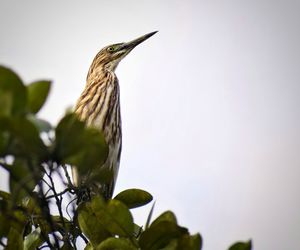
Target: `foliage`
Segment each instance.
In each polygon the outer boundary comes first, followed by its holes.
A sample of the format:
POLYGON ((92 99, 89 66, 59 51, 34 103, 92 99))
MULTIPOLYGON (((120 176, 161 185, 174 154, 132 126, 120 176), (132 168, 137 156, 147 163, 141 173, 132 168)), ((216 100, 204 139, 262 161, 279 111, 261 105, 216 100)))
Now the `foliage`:
MULTIPOLYGON (((81 189, 72 185, 67 169, 67 165, 77 165, 80 174, 84 174, 89 170, 101 165, 106 159, 108 151, 103 135, 95 129, 86 128, 84 123, 78 120, 74 114, 66 114, 56 127, 52 127, 48 122, 37 118, 36 114, 43 107, 52 84, 48 81, 37 81, 28 85, 24 84, 18 75, 8 68, 0 67, 0 166, 8 172, 10 193, 0 191, 0 245, 6 249, 20 249, 29 250, 46 248, 51 249, 77 249, 78 245, 77 241, 81 238, 86 243, 85 250, 109 250, 114 249, 135 250, 139 249, 152 250, 160 249, 169 250, 181 249, 192 250, 202 249, 202 239, 200 234, 191 235, 187 228, 178 225, 175 215, 170 211, 166 211, 151 222, 153 206, 147 220, 145 229, 135 224, 130 209, 145 205, 152 201, 152 196, 148 192, 138 189, 130 189, 122 192, 106 202, 101 196, 94 196, 90 201, 82 202, 77 207, 76 198, 81 189), (54 180, 53 175, 59 176, 65 186, 63 190, 59 192, 54 180), (57 210, 57 214, 52 213, 53 207, 57 210), (62 205, 69 200, 68 206, 62 205)), ((232 246, 230 250, 251 249, 251 242, 239 243, 232 246)), ((102 176, 109 176, 104 170, 102 176)))

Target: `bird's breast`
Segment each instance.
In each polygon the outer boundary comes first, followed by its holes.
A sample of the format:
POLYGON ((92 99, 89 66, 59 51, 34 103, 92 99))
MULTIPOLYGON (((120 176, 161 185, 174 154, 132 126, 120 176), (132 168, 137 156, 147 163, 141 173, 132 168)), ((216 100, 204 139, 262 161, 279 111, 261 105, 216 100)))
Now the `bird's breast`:
POLYGON ((102 75, 102 77, 95 77, 94 81, 92 79, 90 84, 87 84, 86 88, 82 94, 80 99, 77 104, 75 112, 79 115, 79 118, 87 123, 87 125, 93 127, 102 131, 108 144, 112 143, 116 143, 121 137, 121 125, 120 102, 120 97, 118 80, 114 73, 107 73, 102 75))

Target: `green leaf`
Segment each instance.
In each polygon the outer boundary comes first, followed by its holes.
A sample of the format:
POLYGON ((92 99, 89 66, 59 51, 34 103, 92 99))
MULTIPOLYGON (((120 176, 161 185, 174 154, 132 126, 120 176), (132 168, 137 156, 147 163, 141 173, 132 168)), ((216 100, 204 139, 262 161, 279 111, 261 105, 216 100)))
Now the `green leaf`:
POLYGON ((8 235, 10 227, 10 221, 11 203, 11 196, 9 193, 2 191, 0 191, 0 239, 3 237, 8 235))
POLYGON ((153 198, 151 194, 143 190, 139 189, 128 189, 126 190, 121 192, 113 199, 116 199, 124 203, 129 209, 134 208, 142 206, 147 204, 152 201, 153 198))
MULTIPOLYGON (((5 131, 0 131, 0 157, 3 156, 5 156, 7 153, 7 148, 9 141, 9 134, 5 131)), ((0 123, 0 128, 1 126, 1 125, 0 123)), ((0 122, 1 123, 1 120, 0 122)))
POLYGON ((23 240, 22 233, 13 227, 11 227, 9 231, 7 245, 6 250, 23 250, 23 240))
POLYGON ((54 222, 54 227, 59 231, 71 231, 73 229, 72 226, 72 222, 70 222, 67 218, 59 216, 60 215, 55 215, 51 216, 52 218, 53 224, 54 222))
MULTIPOLYGON (((161 250, 180 250, 178 249, 190 250, 187 248, 179 248, 178 245, 178 240, 176 239, 172 239, 174 240, 171 240, 169 244, 165 247, 160 249, 161 250)), ((199 250, 198 248, 197 250, 199 250)))
POLYGON ((9 179, 9 185, 13 200, 20 204, 23 198, 30 195, 37 183, 34 178, 33 175, 25 161, 18 159, 16 159, 11 167, 9 179))
POLYGON ((11 194, 7 192, 0 190, 0 200, 9 201, 11 198, 11 194))
POLYGON ((89 243, 85 246, 84 250, 94 250, 93 245, 92 247, 91 243, 89 243))
POLYGON ((0 240, 3 237, 8 235, 10 228, 10 222, 8 217, 1 213, 3 212, 1 210, 0 215, 0 240))
POLYGON ((71 231, 72 227, 72 223, 65 218, 64 219, 64 225, 59 215, 51 216, 51 223, 49 218, 42 214, 43 215, 38 214, 38 215, 33 218, 32 218, 35 225, 39 225, 43 234, 46 235, 54 233, 52 232, 60 231, 58 232, 65 231, 71 231))
POLYGON ((22 198, 22 203, 21 205, 24 210, 29 214, 40 215, 42 215, 42 211, 40 206, 39 203, 39 199, 41 199, 38 194, 37 192, 32 192, 30 196, 28 196, 23 199, 22 198))
POLYGON ((29 115, 27 116, 30 121, 34 124, 40 133, 45 132, 47 133, 51 131, 52 130, 52 126, 48 121, 35 117, 37 116, 31 115, 29 115))
POLYGON ((111 236, 111 235, 102 225, 101 220, 98 219, 92 209, 90 203, 84 203, 79 206, 78 211, 78 221, 80 228, 84 234, 89 240, 93 247, 95 247, 101 242, 107 238, 111 236))
POLYGON ((82 147, 79 152, 75 155, 70 156, 67 160, 70 164, 75 165, 78 169, 79 174, 84 175, 94 169, 98 168, 106 161, 108 154, 108 147, 105 141, 103 134, 99 131, 95 129, 87 128, 84 131, 81 136, 82 141, 82 147))
POLYGON ((17 115, 24 114, 26 105, 27 95, 27 90, 19 76, 11 70, 5 67, 0 66, 0 115, 17 115))
POLYGON ((134 231, 134 227, 133 218, 128 208, 121 202, 117 200, 109 200, 107 205, 101 197, 97 196, 92 199, 91 207, 96 216, 101 222, 104 227, 113 235, 123 236, 125 237, 129 237, 133 236, 134 231))
POLYGON ((41 108, 45 102, 47 98, 51 86, 51 82, 42 80, 43 81, 40 81, 34 82, 27 86, 28 94, 28 106, 29 112, 33 113, 37 113, 41 108))
POLYGON ((6 90, 6 91, 1 90, 0 95, 0 115, 3 116, 7 116, 11 115, 13 107, 13 93, 6 90))
POLYGON ((250 239, 248 242, 238 242, 234 244, 231 246, 230 246, 229 250, 251 250, 252 248, 252 243, 250 239))
POLYGON ((128 239, 120 238, 108 238, 97 246, 96 249, 97 250, 138 250, 138 248, 133 245, 128 239))
POLYGON ((202 247, 202 239, 200 235, 200 234, 191 235, 185 234, 178 240, 178 249, 193 250, 200 250, 202 247))
POLYGON ((157 218, 152 222, 151 226, 155 226, 157 224, 163 221, 166 221, 171 222, 175 224, 177 224, 177 220, 173 212, 171 211, 167 211, 163 213, 157 218))
POLYGON ((40 137, 37 129, 34 124, 27 119, 23 117, 16 117, 6 118, 2 117, 0 120, 0 130, 5 131, 8 133, 11 139, 6 153, 22 157, 29 159, 36 159, 42 161, 47 157, 48 153, 47 147, 44 144, 40 137))
POLYGON ((41 237, 41 230, 42 229, 38 228, 25 237, 24 242, 24 250, 34 250, 38 247, 43 243, 43 241, 41 237))
POLYGON ((21 249, 23 250, 23 236, 25 227, 27 223, 27 219, 22 211, 15 211, 9 210, 11 211, 7 211, 6 217, 10 218, 9 223, 10 224, 9 231, 7 237, 7 247, 4 249, 15 250, 21 249))
POLYGON ((0 156, 4 157, 9 154, 10 154, 8 147, 11 140, 10 139, 10 133, 12 128, 11 123, 12 118, 10 117, 0 116, 0 156))
MULTIPOLYGON (((88 180, 87 181, 91 183, 96 182, 106 184, 104 183, 109 183, 113 180, 114 176, 114 170, 112 169, 104 168, 100 167, 95 171, 90 172, 88 176, 88 180)), ((85 166, 82 168, 81 169, 81 174, 84 174, 86 171, 87 170, 85 166)))
POLYGON ((73 114, 67 114, 67 115, 63 117, 59 123, 56 128, 56 148, 55 148, 58 159, 63 161, 65 159, 75 154, 80 151, 83 142, 82 138, 82 134, 84 129, 84 123, 79 121, 75 115, 73 114))
POLYGON ((177 226, 174 222, 166 221, 161 221, 161 222, 154 224, 156 225, 151 226, 141 234, 139 241, 141 248, 147 250, 153 250, 160 249, 167 246, 174 239, 179 238, 182 233, 182 232, 181 228, 177 226))
POLYGON ((73 245, 72 247, 70 243, 66 242, 65 242, 63 246, 58 249, 63 250, 74 250, 74 248, 73 245))
POLYGON ((85 175, 87 172, 92 170, 97 167, 98 168, 105 162, 108 154, 108 147, 105 141, 103 134, 98 130, 89 128, 85 128, 84 123, 78 120, 75 114, 68 114, 61 120, 56 129, 56 139, 55 154, 58 161, 65 164, 75 165, 77 168, 80 175, 85 175))
POLYGON ((140 226, 136 224, 134 224, 134 231, 133 236, 136 238, 138 238, 143 231, 143 228, 140 226))

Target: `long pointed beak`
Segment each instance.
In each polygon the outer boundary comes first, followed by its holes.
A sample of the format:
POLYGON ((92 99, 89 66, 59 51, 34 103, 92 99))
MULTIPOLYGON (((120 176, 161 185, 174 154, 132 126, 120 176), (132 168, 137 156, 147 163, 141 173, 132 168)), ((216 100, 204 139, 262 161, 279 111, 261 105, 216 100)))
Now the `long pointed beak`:
POLYGON ((121 48, 123 49, 130 50, 131 50, 138 45, 146 40, 152 36, 159 31, 155 31, 150 33, 149 33, 138 38, 129 42, 123 44, 121 48))

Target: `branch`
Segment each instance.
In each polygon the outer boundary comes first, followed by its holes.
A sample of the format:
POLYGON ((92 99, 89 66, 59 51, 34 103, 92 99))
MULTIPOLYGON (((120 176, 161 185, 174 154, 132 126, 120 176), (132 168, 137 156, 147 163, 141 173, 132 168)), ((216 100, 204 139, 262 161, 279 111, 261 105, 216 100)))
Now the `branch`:
POLYGON ((44 198, 48 200, 57 197, 55 196, 60 196, 61 197, 62 196, 66 193, 72 191, 72 189, 70 188, 66 188, 65 190, 59 193, 53 194, 55 195, 50 195, 44 198))
POLYGON ((5 250, 6 246, 2 241, 1 239, 0 241, 0 245, 4 247, 5 250))

